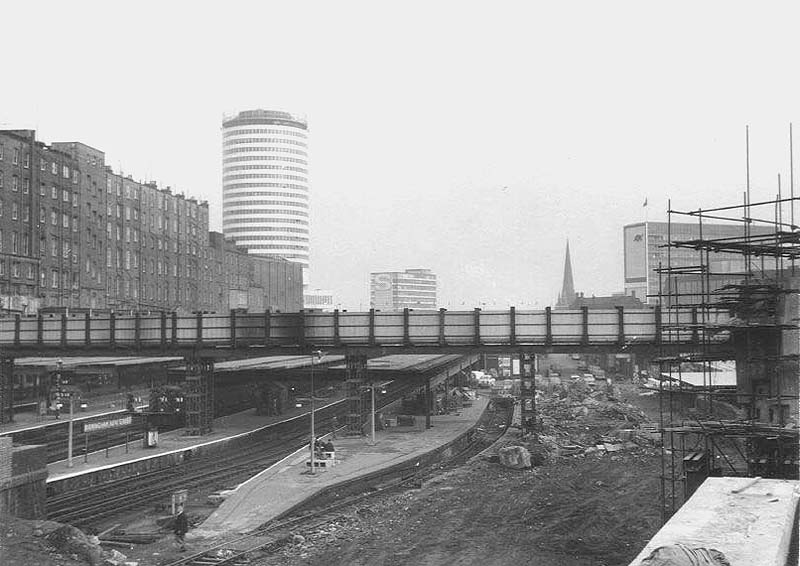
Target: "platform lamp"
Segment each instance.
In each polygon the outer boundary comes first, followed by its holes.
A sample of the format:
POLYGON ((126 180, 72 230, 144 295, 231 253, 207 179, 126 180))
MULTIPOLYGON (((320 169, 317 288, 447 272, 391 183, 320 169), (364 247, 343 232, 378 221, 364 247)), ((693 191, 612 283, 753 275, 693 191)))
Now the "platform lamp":
MULTIPOLYGON (((74 426, 74 411, 72 391, 70 390, 66 392, 69 404, 68 440, 68 445, 67 449, 68 453, 67 464, 69 468, 73 468, 73 448, 74 426)), ((60 357, 57 361, 57 372, 58 392, 59 398, 58 403, 60 403, 63 398, 64 389, 62 386, 62 374, 63 362, 60 357)))
MULTIPOLYGON (((376 444, 375 424, 376 412, 375 388, 376 386, 374 379, 370 376, 369 386, 371 399, 370 416, 370 442, 372 446, 376 444)), ((373 369, 378 368, 386 368, 391 367, 391 363, 387 360, 373 360, 371 366, 373 369)), ((380 384, 381 393, 385 393, 385 384, 380 384)))
POLYGON ((315 474, 315 445, 316 441, 315 430, 315 397, 314 374, 315 360, 320 360, 323 356, 323 352, 319 350, 311 351, 311 374, 310 381, 311 381, 310 402, 310 471, 312 475, 315 474))

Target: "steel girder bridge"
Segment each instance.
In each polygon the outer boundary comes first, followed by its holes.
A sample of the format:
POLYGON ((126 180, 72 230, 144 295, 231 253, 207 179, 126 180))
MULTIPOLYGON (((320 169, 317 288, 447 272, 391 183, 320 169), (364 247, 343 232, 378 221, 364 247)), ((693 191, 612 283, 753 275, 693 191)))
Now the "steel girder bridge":
POLYGON ((0 350, 5 356, 42 355, 42 351, 93 354, 125 354, 183 353, 219 358, 248 357, 282 353, 304 353, 322 349, 328 352, 377 354, 412 353, 523 352, 530 353, 585 352, 637 352, 652 355, 656 353, 697 351, 700 345, 722 357, 730 357, 732 350, 728 312, 703 313, 705 324, 698 324, 698 313, 695 309, 665 318, 660 307, 629 309, 625 308, 561 310, 548 308, 541 310, 465 311, 421 311, 409 309, 396 312, 305 311, 289 313, 280 312, 179 315, 175 313, 121 315, 113 313, 96 316, 86 313, 43 315, 0 319, 0 350), (718 323, 709 325, 709 317, 718 323))

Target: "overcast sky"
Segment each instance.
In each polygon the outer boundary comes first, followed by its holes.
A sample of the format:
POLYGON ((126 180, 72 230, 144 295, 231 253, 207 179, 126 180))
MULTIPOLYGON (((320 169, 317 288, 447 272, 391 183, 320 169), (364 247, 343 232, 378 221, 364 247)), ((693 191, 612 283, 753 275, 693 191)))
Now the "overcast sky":
POLYGON ((745 181, 745 126, 750 125, 752 199, 774 197, 780 172, 789 193, 788 123, 794 122, 796 172, 800 142, 800 14, 797 2, 750 3, 747 10, 732 2, 440 2, 241 2, 229 1, 210 7, 198 2, 37 2, 3 6, 0 128, 36 128, 41 141, 81 141, 106 152, 107 164, 140 180, 154 180, 210 203, 212 229, 221 230, 221 115, 251 108, 286 109, 308 115, 312 192, 311 286, 332 289, 343 308, 367 308, 369 271, 427 267, 438 273, 441 305, 452 308, 503 307, 541 308, 554 302, 560 289, 566 240, 570 241, 576 289, 600 295, 623 290, 622 226, 631 222, 666 219, 667 201, 680 210, 741 202, 745 181))

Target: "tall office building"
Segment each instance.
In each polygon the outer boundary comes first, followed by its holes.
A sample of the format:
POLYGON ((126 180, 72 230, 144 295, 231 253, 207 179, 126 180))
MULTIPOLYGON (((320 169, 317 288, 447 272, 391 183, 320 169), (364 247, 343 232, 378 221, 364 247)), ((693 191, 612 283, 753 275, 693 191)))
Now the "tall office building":
POLYGON ((282 257, 302 265, 306 283, 309 260, 309 190, 307 140, 308 128, 306 118, 285 112, 259 109, 243 111, 223 119, 222 135, 223 165, 223 233, 252 254, 282 257))
POLYGON ((371 272, 370 297, 371 308, 382 310, 401 310, 405 308, 420 309, 437 309, 436 293, 437 289, 436 275, 430 269, 408 269, 402 272, 371 272))
MULTIPOLYGON (((672 292, 681 296, 680 303, 699 302, 703 292, 709 292, 727 285, 739 283, 744 277, 746 267, 743 255, 736 253, 711 253, 708 259, 710 272, 707 279, 704 275, 691 276, 691 270, 702 264, 699 251, 688 248, 669 248, 666 244, 670 242, 693 240, 701 237, 699 223, 661 222, 642 222, 623 226, 624 256, 624 282, 625 294, 637 298, 645 303, 654 304, 658 302, 658 295, 669 297, 672 292), (670 278, 659 274, 658 269, 669 265, 673 268, 680 267, 685 269, 676 289, 670 289, 670 278)), ((742 238, 744 229, 739 225, 702 223, 702 236, 707 239, 742 238)), ((751 229, 751 235, 771 234, 771 228, 754 225, 751 229)))

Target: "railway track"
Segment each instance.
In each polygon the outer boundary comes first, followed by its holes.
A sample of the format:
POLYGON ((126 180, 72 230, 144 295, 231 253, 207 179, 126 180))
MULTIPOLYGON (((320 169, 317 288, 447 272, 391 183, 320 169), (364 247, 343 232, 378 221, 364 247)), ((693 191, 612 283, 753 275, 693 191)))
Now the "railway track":
MULTIPOLYGON (((211 491, 228 487, 242 482, 308 444, 308 422, 305 417, 276 424, 233 445, 226 452, 192 458, 167 470, 160 470, 59 495, 52 495, 47 498, 48 519, 72 524, 82 528, 91 528, 125 512, 164 500, 165 495, 180 489, 207 489, 211 491)), ((315 412, 318 430, 323 431, 331 430, 334 416, 342 423, 348 406, 345 400, 315 412)), ((386 396, 385 403, 391 403, 403 395, 406 387, 399 387, 386 396)))
POLYGON ((418 486, 421 481, 438 473, 447 468, 460 465, 493 443, 507 430, 513 411, 512 409, 495 409, 482 424, 487 434, 474 434, 460 451, 444 461, 433 459, 426 465, 404 464, 383 470, 352 480, 329 492, 327 497, 316 497, 314 507, 306 506, 295 508, 290 516, 276 520, 247 535, 223 542, 192 555, 181 558, 163 566, 221 566, 225 565, 242 566, 267 557, 285 545, 292 544, 294 534, 311 531, 342 515, 348 507, 399 489, 418 486), (502 428, 496 425, 502 421, 502 428))
MULTIPOLYGON (((193 458, 167 470, 159 470, 107 484, 48 498, 48 519, 68 523, 80 527, 89 527, 116 515, 163 499, 165 495, 179 489, 216 489, 243 481, 300 448, 308 442, 308 432, 304 419, 300 419, 280 432, 273 431, 268 435, 257 435, 248 442, 240 444, 229 453, 193 458)), ((328 414, 321 417, 320 426, 328 425, 333 416, 342 417, 345 412, 344 404, 339 404, 328 414)))

